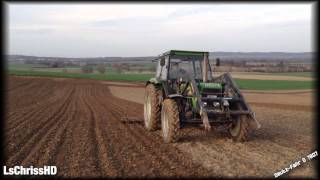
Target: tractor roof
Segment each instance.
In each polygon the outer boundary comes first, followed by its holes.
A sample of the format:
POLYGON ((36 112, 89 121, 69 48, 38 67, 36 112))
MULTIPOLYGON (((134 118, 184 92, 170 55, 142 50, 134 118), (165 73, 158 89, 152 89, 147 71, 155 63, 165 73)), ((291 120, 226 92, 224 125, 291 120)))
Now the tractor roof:
POLYGON ((204 56, 205 53, 209 53, 208 52, 198 51, 193 51, 177 50, 171 50, 169 51, 168 51, 160 55, 160 57, 168 55, 186 56, 204 56))

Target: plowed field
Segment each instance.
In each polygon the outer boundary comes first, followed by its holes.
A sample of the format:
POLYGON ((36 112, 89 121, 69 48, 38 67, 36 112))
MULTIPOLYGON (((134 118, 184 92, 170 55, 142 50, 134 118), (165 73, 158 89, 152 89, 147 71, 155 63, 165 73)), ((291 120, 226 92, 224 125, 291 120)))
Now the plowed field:
MULTIPOLYGON (((137 102, 129 101, 124 98, 114 96, 110 91, 110 84, 95 80, 9 77, 7 81, 6 92, 4 139, 4 165, 11 167, 16 165, 40 167, 46 165, 56 165, 58 169, 58 175, 64 177, 150 177, 167 176, 171 177, 242 176, 272 176, 276 172, 314 151, 315 145, 312 138, 314 133, 312 126, 313 113, 309 110, 296 111, 292 109, 271 108, 263 105, 253 107, 263 128, 253 134, 252 141, 245 143, 235 143, 231 141, 226 133, 217 131, 206 133, 199 128, 193 127, 181 129, 179 142, 174 144, 163 144, 160 135, 160 131, 152 132, 147 132, 144 128, 142 123, 120 123, 120 117, 125 115, 143 120, 143 105, 137 102)), ((315 177, 314 161, 306 163, 292 171, 288 176, 300 176, 315 177)), ((117 85, 130 91, 131 86, 117 85)))

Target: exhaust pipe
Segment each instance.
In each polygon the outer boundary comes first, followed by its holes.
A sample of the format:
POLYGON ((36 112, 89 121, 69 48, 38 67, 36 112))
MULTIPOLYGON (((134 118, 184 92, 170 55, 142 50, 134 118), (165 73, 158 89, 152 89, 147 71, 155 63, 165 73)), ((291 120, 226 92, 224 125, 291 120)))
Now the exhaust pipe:
POLYGON ((203 63, 202 68, 203 66, 202 70, 203 74, 202 72, 203 76, 203 82, 207 82, 208 76, 208 53, 205 53, 204 56, 203 63))

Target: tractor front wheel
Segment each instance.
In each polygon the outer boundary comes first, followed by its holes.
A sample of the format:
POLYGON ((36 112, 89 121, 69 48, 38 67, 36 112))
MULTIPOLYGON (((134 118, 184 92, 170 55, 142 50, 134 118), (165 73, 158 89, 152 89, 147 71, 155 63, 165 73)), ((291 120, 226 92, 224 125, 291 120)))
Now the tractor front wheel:
POLYGON ((177 140, 177 134, 179 127, 179 115, 178 106, 174 99, 165 99, 163 102, 162 106, 161 115, 161 120, 162 136, 164 140, 165 143, 169 143, 176 142, 177 140))
POLYGON ((153 131, 157 129, 157 124, 160 120, 160 115, 161 109, 160 105, 159 98, 161 91, 161 89, 159 89, 153 84, 148 84, 145 91, 144 113, 144 124, 147 130, 149 131, 153 131))
POLYGON ((231 126, 231 129, 230 127, 229 132, 232 137, 234 141, 239 142, 243 142, 248 140, 250 133, 250 128, 247 117, 243 115, 241 116, 240 116, 236 119, 235 120, 231 126))

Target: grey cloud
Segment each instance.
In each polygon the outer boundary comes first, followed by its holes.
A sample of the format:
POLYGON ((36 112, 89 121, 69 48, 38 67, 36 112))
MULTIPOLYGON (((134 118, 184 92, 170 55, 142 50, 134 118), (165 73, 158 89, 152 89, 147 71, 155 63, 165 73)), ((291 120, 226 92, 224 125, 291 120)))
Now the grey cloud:
MULTIPOLYGON (((107 19, 97 20, 88 20, 89 18, 77 19, 77 22, 67 18, 63 19, 64 13, 69 14, 74 10, 75 6, 45 6, 12 8, 10 13, 11 17, 9 20, 9 51, 12 53, 60 56, 72 56, 76 57, 87 56, 108 56, 153 55, 162 50, 175 49, 187 49, 215 51, 303 51, 309 51, 312 40, 310 30, 311 28, 310 17, 300 14, 298 19, 290 21, 285 19, 281 22, 265 23, 254 17, 255 14, 259 14, 260 7, 254 6, 233 6, 218 4, 210 4, 207 6, 189 6, 186 8, 178 6, 175 12, 166 14, 160 17, 145 16, 143 17, 117 18, 113 20, 107 19), (213 29, 207 31, 191 32, 199 30, 191 22, 196 22, 198 19, 189 22, 185 16, 200 18, 211 19, 206 17, 209 12, 218 12, 225 24, 212 24, 212 21, 208 20, 205 25, 200 27, 208 27, 213 29), (247 11, 253 11, 253 18, 240 18, 242 12, 247 11), (239 18, 227 19, 224 14, 230 15, 234 11, 239 13, 239 18), (241 23, 238 19, 244 21, 254 21, 250 27, 244 26, 240 27, 241 23), (225 26, 232 20, 238 22, 239 27, 229 26, 225 26), (54 14, 60 14, 62 18, 54 18, 54 14), (183 28, 180 27, 176 24, 181 24, 183 28), (175 29, 181 29, 182 33, 175 29), (182 19, 183 23, 179 23, 182 19)), ((262 9, 269 9, 265 5, 262 9)), ((274 12, 278 12, 277 8, 274 12)))

